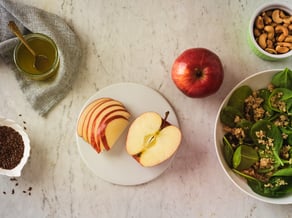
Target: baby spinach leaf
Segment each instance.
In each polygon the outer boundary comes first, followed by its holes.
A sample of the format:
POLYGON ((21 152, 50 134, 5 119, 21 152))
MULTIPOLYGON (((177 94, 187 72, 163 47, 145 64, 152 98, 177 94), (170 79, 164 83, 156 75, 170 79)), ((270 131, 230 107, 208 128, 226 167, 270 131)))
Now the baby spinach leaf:
POLYGON ((265 88, 263 89, 258 90, 258 96, 263 99, 264 99, 263 103, 262 104, 263 107, 265 111, 266 111, 265 116, 266 119, 270 119, 273 116, 274 112, 271 107, 269 103, 269 98, 271 94, 271 91, 265 88))
POLYGON ((273 76, 271 82, 275 87, 279 87, 283 88, 292 89, 292 71, 290 69, 286 68, 284 70, 277 73, 273 76))
POLYGON ((235 108, 231 106, 227 106, 223 108, 220 113, 220 119, 222 123, 230 127, 235 127, 236 125, 235 120, 236 116, 241 117, 243 116, 241 112, 235 108))
POLYGON ((258 180, 252 179, 247 179, 248 184, 254 192, 263 196, 275 198, 282 197, 288 194, 292 193, 292 177, 271 177, 268 183, 265 183, 258 180))
POLYGON ((273 175, 274 176, 292 176, 292 168, 288 167, 290 168, 283 168, 276 171, 273 175))
POLYGON ((245 119, 241 119, 240 122, 239 121, 236 125, 237 128, 242 128, 244 132, 245 135, 244 142, 250 143, 252 140, 250 136, 250 130, 253 124, 251 124, 253 123, 245 119))
POLYGON ((243 170, 248 168, 252 166, 253 164, 257 162, 259 158, 257 153, 255 149, 246 145, 240 145, 235 151, 233 155, 233 167, 238 170, 243 170))
POLYGON ((271 109, 278 112, 291 113, 292 113, 292 90, 291 90, 284 88, 278 88, 274 89, 269 97, 269 99, 268 101, 271 109), (286 110, 289 109, 290 111, 286 110), (287 107, 288 105, 288 109, 287 107))
POLYGON ((232 168, 232 160, 234 152, 233 148, 231 144, 225 136, 223 138, 223 151, 224 157, 228 165, 228 166, 232 168))
POLYGON ((228 101, 227 105, 235 108, 242 113, 244 113, 244 105, 245 100, 248 96, 252 95, 252 90, 249 86, 245 85, 238 88, 233 92, 228 101))
POLYGON ((279 128, 271 122, 266 120, 260 120, 253 125, 251 129, 251 136, 255 144, 256 144, 265 149, 268 148, 272 150, 274 155, 275 161, 283 165, 283 163, 280 158, 279 156, 280 150, 283 144, 283 141, 282 134, 279 128))

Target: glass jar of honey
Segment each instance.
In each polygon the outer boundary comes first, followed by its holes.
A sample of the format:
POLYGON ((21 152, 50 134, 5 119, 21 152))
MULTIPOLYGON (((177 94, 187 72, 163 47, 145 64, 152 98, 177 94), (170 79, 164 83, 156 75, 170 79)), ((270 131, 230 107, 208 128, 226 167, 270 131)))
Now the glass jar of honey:
POLYGON ((41 66, 37 69, 34 64, 35 58, 27 49, 21 41, 16 46, 14 50, 14 61, 16 66, 19 71, 29 78, 35 80, 45 80, 55 76, 58 70, 59 64, 59 56, 58 49, 54 41, 49 37, 43 34, 39 33, 34 33, 23 36, 29 45, 35 52, 36 54, 46 56, 48 61, 41 63, 45 66, 41 66))

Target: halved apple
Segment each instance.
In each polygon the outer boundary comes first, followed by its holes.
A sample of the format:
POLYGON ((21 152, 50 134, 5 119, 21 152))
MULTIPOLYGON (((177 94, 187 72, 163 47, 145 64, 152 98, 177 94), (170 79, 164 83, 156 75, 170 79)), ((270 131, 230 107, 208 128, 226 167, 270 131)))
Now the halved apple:
POLYGON ((102 98, 92 101, 88 106, 84 108, 80 115, 77 126, 77 134, 81 137, 87 142, 99 153, 104 150, 109 150, 115 143, 118 138, 122 133, 128 125, 129 121, 130 114, 122 103, 114 99, 110 98, 102 98), (101 138, 105 138, 103 137, 107 138, 102 140, 107 143, 101 143, 101 138), (121 119, 123 119, 123 124, 121 124, 121 119))
POLYGON ((157 112, 145 112, 134 120, 129 129, 127 137, 126 145, 126 149, 129 154, 137 161, 143 166, 148 167, 154 166, 159 164, 170 158, 174 154, 178 148, 180 144, 181 140, 181 132, 179 128, 167 122, 167 119, 169 112, 166 112, 164 120, 157 112))

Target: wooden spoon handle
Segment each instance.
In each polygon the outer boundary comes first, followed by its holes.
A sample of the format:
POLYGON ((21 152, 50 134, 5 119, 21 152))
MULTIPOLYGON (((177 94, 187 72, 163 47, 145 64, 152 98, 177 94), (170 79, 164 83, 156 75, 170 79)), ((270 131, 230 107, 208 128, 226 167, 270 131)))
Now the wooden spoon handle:
POLYGON ((17 26, 13 21, 10 21, 8 25, 11 31, 16 35, 29 51, 35 58, 36 54, 34 50, 28 45, 25 39, 17 26))

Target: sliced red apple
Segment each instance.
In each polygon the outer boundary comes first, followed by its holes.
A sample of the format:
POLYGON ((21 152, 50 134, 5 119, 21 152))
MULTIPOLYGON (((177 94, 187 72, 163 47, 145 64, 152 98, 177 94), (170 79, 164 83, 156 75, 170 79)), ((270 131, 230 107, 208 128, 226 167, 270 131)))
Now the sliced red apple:
POLYGON ((83 130, 83 135, 86 135, 86 137, 91 144, 91 134, 95 126, 99 126, 97 125, 97 121, 98 121, 102 119, 102 116, 106 115, 107 113, 111 111, 112 108, 110 108, 115 106, 119 108, 123 108, 123 107, 120 103, 113 100, 108 101, 104 102, 101 104, 93 111, 91 116, 87 124, 83 130))
POLYGON ((125 129, 125 125, 120 121, 115 122, 113 118, 123 118, 128 121, 130 115, 127 111, 124 105, 120 102, 114 99, 108 98, 102 98, 95 100, 89 104, 84 109, 80 115, 77 126, 77 134, 81 137, 87 142, 99 153, 104 150, 109 150, 120 135, 125 129), (101 135, 99 134, 103 134, 106 136, 105 145, 101 142, 101 135), (106 142, 109 141, 110 143, 106 142))
POLYGON ((92 123, 89 129, 88 133, 89 143, 94 147, 95 147, 98 153, 104 150, 103 148, 97 139, 98 139, 99 133, 101 127, 100 124, 103 119, 108 116, 112 113, 117 110, 125 110, 124 106, 116 104, 111 104, 113 105, 108 105, 96 114, 95 118, 92 123))
POLYGON ((181 141, 181 132, 179 128, 170 124, 166 121, 168 114, 166 112, 166 116, 163 120, 160 115, 155 112, 147 112, 137 117, 131 125, 128 132, 126 144, 126 149, 129 154, 139 162, 142 166, 149 167, 157 165, 163 162, 171 157, 175 153, 179 146, 181 141))
POLYGON ((96 140, 98 140, 98 142, 104 150, 110 150, 117 140, 121 135, 129 124, 129 120, 130 114, 128 111, 124 110, 118 110, 114 111, 102 120, 98 129, 98 132, 96 136, 96 140))
POLYGON ((83 135, 83 130, 85 123, 88 123, 88 121, 92 112, 99 104, 109 99, 110 98, 101 98, 93 101, 85 107, 83 111, 82 111, 78 120, 77 128, 77 132, 80 137, 84 136, 83 135))
POLYGON ((83 137, 85 141, 89 142, 88 134, 87 134, 91 125, 92 125, 92 120, 96 114, 96 111, 99 110, 100 107, 106 103, 111 102, 112 102, 112 99, 102 99, 102 101, 98 102, 88 113, 88 114, 85 119, 84 122, 82 129, 82 137, 83 137))

